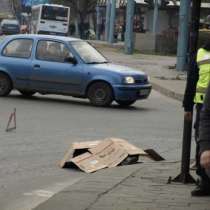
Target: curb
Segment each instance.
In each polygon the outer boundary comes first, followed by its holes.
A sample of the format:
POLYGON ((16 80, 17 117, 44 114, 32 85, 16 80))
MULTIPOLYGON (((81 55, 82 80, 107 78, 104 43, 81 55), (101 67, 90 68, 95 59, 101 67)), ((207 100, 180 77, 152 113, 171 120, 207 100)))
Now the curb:
POLYGON ((104 48, 119 49, 124 49, 124 45, 119 44, 115 43, 108 43, 104 42, 106 43, 101 43, 93 41, 94 40, 89 40, 90 43, 95 47, 100 49, 101 48, 106 47, 104 48))
POLYGON ((153 81, 151 81, 151 82, 153 89, 166 96, 179 101, 182 102, 184 97, 184 95, 182 94, 177 93, 162 86, 153 81))

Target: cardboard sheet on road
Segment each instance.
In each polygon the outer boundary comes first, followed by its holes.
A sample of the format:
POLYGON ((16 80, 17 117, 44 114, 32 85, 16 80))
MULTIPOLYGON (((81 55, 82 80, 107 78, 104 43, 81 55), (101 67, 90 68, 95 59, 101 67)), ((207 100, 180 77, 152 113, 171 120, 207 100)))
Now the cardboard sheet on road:
POLYGON ((108 166, 105 164, 97 158, 97 156, 90 154, 92 153, 87 152, 83 154, 76 157, 72 159, 71 158, 71 162, 75 164, 77 166, 82 170, 86 172, 87 173, 91 173, 104 168, 108 166))
POLYGON ((100 142, 96 147, 89 149, 90 153, 94 156, 96 156, 99 160, 101 162, 107 166, 105 167, 113 168, 111 167, 115 167, 121 163, 128 155, 128 154, 124 148, 119 144, 118 145, 115 141, 108 139, 105 140, 100 142))
POLYGON ((98 141, 78 142, 73 143, 59 164, 61 168, 65 167, 66 163, 73 163, 82 170, 87 173, 91 173, 104 168, 110 168, 118 166, 121 163, 129 156, 145 156, 148 154, 144 150, 133 145, 129 143, 124 139, 112 138, 108 138, 103 140, 98 141))

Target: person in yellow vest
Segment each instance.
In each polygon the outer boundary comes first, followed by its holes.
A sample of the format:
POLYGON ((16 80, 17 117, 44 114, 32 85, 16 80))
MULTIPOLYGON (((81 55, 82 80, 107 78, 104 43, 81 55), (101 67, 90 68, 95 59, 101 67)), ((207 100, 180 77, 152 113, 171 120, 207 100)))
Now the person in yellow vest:
POLYGON ((198 146, 199 137, 199 133, 200 115, 203 105, 205 99, 206 91, 208 87, 210 80, 210 41, 198 50, 197 55, 197 59, 196 59, 199 70, 198 80, 196 85, 196 89, 195 93, 194 102, 196 105, 196 113, 195 130, 196 150, 196 164, 197 168, 196 172, 200 177, 201 178, 199 183, 197 187, 191 192, 192 196, 201 196, 210 195, 210 190, 209 192, 210 184, 210 180, 208 176, 206 175, 206 171, 201 167, 200 163, 199 144, 198 146))

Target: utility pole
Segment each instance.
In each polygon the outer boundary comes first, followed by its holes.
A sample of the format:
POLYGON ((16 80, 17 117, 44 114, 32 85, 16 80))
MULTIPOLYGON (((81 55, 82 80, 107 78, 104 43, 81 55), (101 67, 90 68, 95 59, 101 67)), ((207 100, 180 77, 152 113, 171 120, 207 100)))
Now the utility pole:
POLYGON ((97 18, 96 23, 96 40, 100 40, 100 9, 99 4, 97 4, 96 9, 96 14, 97 18))
POLYGON ((105 31, 105 40, 108 41, 109 39, 110 24, 110 20, 111 10, 111 4, 110 0, 107 0, 106 3, 106 16, 105 31))
POLYGON ((158 23, 159 9, 158 0, 154 0, 154 6, 153 21, 153 34, 156 36, 157 33, 158 23))
POLYGON ((114 43, 115 40, 114 39, 115 23, 116 11, 116 0, 111 0, 111 11, 110 20, 110 24, 109 39, 109 43, 114 43))
POLYGON ((128 54, 132 54, 134 49, 134 40, 133 25, 135 4, 134 0, 129 0, 128 2, 127 0, 126 17, 126 24, 125 41, 125 53, 128 54))
POLYGON ((187 52, 189 41, 189 17, 191 4, 191 0, 180 0, 180 4, 179 21, 179 33, 178 40, 177 59, 177 69, 178 71, 182 71, 185 69, 187 61, 187 52))
MULTIPOLYGON (((192 0, 192 12, 190 37, 189 52, 189 58, 188 79, 188 83, 193 82, 193 77, 191 80, 191 77, 196 74, 194 73, 197 71, 196 58, 197 51, 198 45, 197 47, 199 34, 200 13, 201 4, 201 0, 192 0)), ((184 119, 183 139, 182 152, 181 173, 172 181, 184 183, 185 184, 194 182, 194 178, 190 175, 189 170, 190 159, 191 147, 191 141, 192 127, 193 119, 191 120, 184 119)))

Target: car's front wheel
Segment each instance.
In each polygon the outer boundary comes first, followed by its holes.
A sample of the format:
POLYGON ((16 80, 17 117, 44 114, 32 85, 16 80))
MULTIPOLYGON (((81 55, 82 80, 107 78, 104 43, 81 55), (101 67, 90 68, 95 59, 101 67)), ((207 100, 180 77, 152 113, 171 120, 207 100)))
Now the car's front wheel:
POLYGON ((11 92, 12 88, 12 83, 9 77, 6 75, 2 73, 0 73, 0 95, 1 97, 4 96, 10 95, 8 94, 11 92))
POLYGON ((20 93, 25 97, 31 97, 37 92, 31 91, 19 90, 20 93))
POLYGON ((116 102, 121 106, 126 107, 130 106, 136 102, 136 100, 129 100, 123 101, 117 100, 116 102))
POLYGON ((92 104, 96 106, 108 106, 112 103, 113 99, 113 93, 112 89, 109 84, 108 84, 105 82, 96 82, 91 85, 88 90, 88 94, 87 94, 89 99, 91 103, 92 104))

